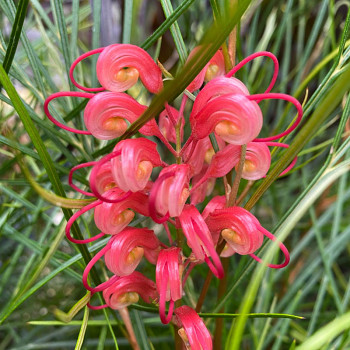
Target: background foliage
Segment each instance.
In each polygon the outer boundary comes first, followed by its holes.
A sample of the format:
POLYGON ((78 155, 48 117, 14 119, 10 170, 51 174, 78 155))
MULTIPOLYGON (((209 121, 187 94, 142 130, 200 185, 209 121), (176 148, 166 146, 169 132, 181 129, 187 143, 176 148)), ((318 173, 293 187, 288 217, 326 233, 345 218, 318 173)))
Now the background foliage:
MULTIPOLYGON (((212 26, 215 10, 224 8, 225 1, 177 0, 156 0, 26 1, 0 0, 0 62, 4 63, 0 70, 1 190, 0 227, 0 349, 70 349, 74 347, 88 349, 130 348, 121 319, 117 313, 97 311, 88 314, 76 306, 77 314, 70 323, 64 314, 85 295, 80 276, 90 253, 86 250, 78 251, 63 238, 66 219, 72 213, 71 209, 83 205, 81 200, 66 200, 56 196, 80 199, 67 185, 67 175, 70 168, 80 162, 93 160, 108 149, 108 144, 59 130, 44 117, 43 102, 50 93, 72 89, 67 74, 70 64, 78 55, 94 48, 118 42, 140 45, 177 77, 158 99, 152 102, 154 114, 163 99, 174 98, 182 91, 186 79, 199 70, 205 59, 199 58, 192 67, 182 68, 188 54, 204 38, 209 41, 225 38, 238 19, 237 60, 257 51, 269 50, 279 58, 281 68, 277 84, 272 91, 289 93, 304 102, 305 119, 302 126, 287 141, 292 144, 289 150, 274 154, 274 167, 265 179, 254 184, 244 205, 258 215, 262 225, 276 233, 290 249, 292 261, 288 268, 281 271, 266 270, 248 257, 234 257, 230 259, 227 289, 223 298, 217 298, 218 282, 214 280, 203 307, 204 313, 217 313, 221 310, 227 313, 278 313, 299 315, 306 319, 228 317, 224 319, 223 342, 227 349, 344 349, 350 348, 349 218, 349 113, 350 107, 348 95, 350 82, 348 24, 348 1, 323 0, 319 1, 293 0, 239 1, 238 12, 218 20, 218 27, 212 26), (281 170, 297 153, 299 158, 296 169, 289 175, 274 182, 281 170), (62 209, 52 203, 66 207, 62 209)), ((157 314, 131 306, 130 313, 141 349, 173 349, 173 329, 162 325, 157 314)), ((284 103, 269 102, 262 103, 265 119, 264 135, 285 128, 294 116, 294 111, 284 103)), ((264 91, 272 74, 272 63, 262 60, 250 65, 238 75, 253 94, 264 91)), ((74 119, 75 126, 82 127, 83 101, 66 98, 53 103, 57 117, 63 116, 66 122, 74 119)), ((206 275, 205 266, 187 284, 185 300, 190 305, 196 302, 206 275)), ((95 58, 78 66, 77 80, 96 87, 95 58)), ((93 234, 95 229, 87 215, 76 229, 93 234)), ((212 332, 216 323, 213 317, 206 317, 207 325, 212 332)), ((260 253, 268 256, 275 247, 266 245, 260 253)), ((96 252, 104 242, 89 246, 89 252, 96 252)), ((146 97, 140 89, 140 98, 149 103, 146 97)), ((84 184, 86 174, 80 172, 80 179, 84 184)), ((221 183, 215 191, 222 194, 221 183)))

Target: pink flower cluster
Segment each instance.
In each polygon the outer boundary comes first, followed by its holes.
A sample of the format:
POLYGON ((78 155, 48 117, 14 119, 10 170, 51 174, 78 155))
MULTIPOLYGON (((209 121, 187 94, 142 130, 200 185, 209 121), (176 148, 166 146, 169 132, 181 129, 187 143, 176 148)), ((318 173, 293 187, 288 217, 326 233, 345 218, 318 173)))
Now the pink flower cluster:
MULTIPOLYGON (((247 145, 242 178, 249 180, 259 180, 267 174, 271 161, 269 146, 289 147, 273 141, 285 136, 296 128, 302 118, 302 108, 299 102, 291 96, 270 92, 277 78, 278 61, 270 52, 259 52, 245 59, 225 75, 223 54, 219 50, 187 88, 191 92, 198 91, 188 119, 183 115, 189 98, 184 93, 179 111, 167 104, 157 120, 148 121, 139 131, 143 137, 127 139, 116 144, 112 152, 101 159, 74 167, 69 174, 69 183, 77 191, 87 196, 95 196, 96 200, 74 214, 68 222, 66 228, 67 238, 73 243, 84 244, 94 241, 105 235, 111 236, 106 246, 93 257, 83 273, 83 285, 93 294, 102 291, 105 302, 102 306, 89 306, 94 309, 106 307, 118 309, 137 302, 140 296, 144 302, 158 304, 161 321, 166 324, 172 321, 180 327, 179 333, 189 349, 212 349, 211 335, 196 312, 188 306, 175 307, 175 302, 181 299, 184 293, 184 284, 196 265, 206 263, 217 279, 225 276, 219 255, 226 257, 234 254, 249 255, 257 261, 261 261, 254 253, 262 246, 264 236, 275 241, 274 236, 261 226, 257 218, 242 207, 235 206, 227 207, 226 196, 214 196, 201 213, 196 206, 207 198, 213 190, 216 179, 225 176, 239 165, 242 145, 247 145), (263 124, 263 116, 258 103, 264 99, 281 99, 293 103, 298 112, 297 118, 289 128, 280 134, 264 138, 258 138, 263 124), (232 76, 248 62, 259 56, 267 56, 273 60, 275 70, 271 83, 263 94, 251 95, 243 83, 232 76), (94 209, 94 220, 101 233, 91 238, 80 240, 73 238, 70 232, 72 224, 83 214, 94 209), (168 243, 161 242, 153 230, 143 227, 129 227, 136 214, 151 218, 155 223, 163 225, 168 238, 168 243), (90 286, 88 276, 91 269, 102 256, 111 276, 108 280, 95 287, 90 286), (84 167, 92 167, 90 178, 90 191, 84 191, 73 183, 73 172, 84 167), (146 136, 157 137, 176 158, 175 164, 168 164, 161 159, 157 144, 146 136), (150 263, 155 265, 155 282, 136 270, 143 257, 150 263), (191 252, 189 256, 184 255, 183 249, 173 239, 169 225, 183 237, 191 252), (182 147, 185 123, 190 124, 191 134, 182 147), (213 133, 220 150, 215 153, 208 136, 213 133), (225 240, 225 249, 219 254, 217 248, 225 240), (177 144, 176 151, 170 143, 177 144)), ((55 124, 66 130, 76 133, 91 135, 100 140, 111 140, 123 135, 129 125, 139 118, 147 108, 125 92, 140 79, 150 93, 157 94, 163 89, 162 72, 147 52, 133 45, 117 44, 91 51, 79 57, 72 65, 70 74, 72 82, 79 88, 88 92, 62 92, 51 95, 46 101, 44 108, 47 115, 55 124), (49 111, 49 101, 62 96, 74 96, 90 98, 83 113, 87 131, 74 129, 55 120, 49 111), (82 59, 94 54, 100 54, 97 63, 97 76, 102 88, 87 88, 78 84, 72 75, 76 66, 82 59)), ((289 252, 280 241, 279 245, 285 257, 282 264, 268 264, 272 268, 281 268, 289 264, 289 252)), ((295 161, 282 174, 286 173, 294 165, 295 161)))

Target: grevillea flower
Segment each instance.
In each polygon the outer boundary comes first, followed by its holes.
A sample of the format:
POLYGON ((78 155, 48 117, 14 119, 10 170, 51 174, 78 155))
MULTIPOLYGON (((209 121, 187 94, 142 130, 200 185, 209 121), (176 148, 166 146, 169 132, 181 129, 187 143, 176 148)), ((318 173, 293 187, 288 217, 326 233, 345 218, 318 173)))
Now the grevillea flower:
MULTIPOLYGON (((244 255, 248 254, 256 260, 260 262, 262 260, 253 254, 256 250, 260 248, 262 244, 264 235, 272 240, 276 240, 275 236, 261 226, 256 217, 242 207, 229 207, 231 208, 218 209, 209 214, 206 220, 209 229, 212 233, 216 242, 220 234, 220 233, 232 250, 240 255, 244 255)), ((267 265, 272 268, 281 268, 289 264, 289 253, 286 247, 280 242, 278 243, 285 256, 285 262, 277 265, 273 264, 267 265)))
POLYGON ((233 95, 237 94, 249 96, 250 94, 247 88, 239 79, 233 78, 228 78, 221 76, 210 81, 198 94, 192 108, 191 115, 195 116, 203 109, 208 102, 217 97, 228 94, 233 95))
POLYGON ((156 287, 155 283, 151 280, 147 278, 139 272, 135 271, 133 273, 127 276, 121 277, 117 280, 110 286, 103 290, 103 296, 107 306, 113 309, 120 309, 132 304, 137 303, 140 297, 147 303, 151 303, 157 300, 157 294, 156 287))
POLYGON ((182 275, 183 271, 182 254, 180 248, 173 247, 168 249, 164 249, 160 251, 156 267, 156 280, 157 290, 159 294, 159 311, 161 320, 164 325, 170 322, 173 312, 174 306, 174 302, 182 298, 182 275), (168 316, 166 314, 165 305, 166 301, 170 301, 168 316))
POLYGON ((196 115, 191 112, 190 120, 192 131, 191 137, 196 140, 202 139, 208 136, 213 131, 225 141, 231 144, 242 145, 250 142, 258 136, 262 127, 263 120, 261 111, 257 103, 249 99, 245 95, 239 94, 230 94, 217 97, 206 104, 196 115))
POLYGON ((106 140, 114 139, 124 134, 128 126, 127 122, 132 123, 148 108, 140 104, 130 96, 124 93, 110 92, 102 92, 93 96, 89 101, 85 108, 84 115, 84 120, 87 130, 95 137, 99 139, 106 140))
POLYGON ((129 139, 119 142, 114 149, 113 153, 121 153, 111 160, 112 166, 112 172, 116 183, 118 187, 125 191, 130 191, 134 192, 142 190, 145 188, 151 175, 152 171, 154 167, 162 166, 164 164, 161 160, 156 148, 158 147, 154 142, 144 138, 140 138, 136 139, 129 139))
POLYGON ((112 237, 108 245, 109 249, 105 253, 105 262, 108 269, 116 275, 121 276, 130 275, 136 268, 144 255, 147 260, 153 264, 156 264, 160 248, 160 243, 153 230, 142 228, 126 227, 123 231, 112 237))
POLYGON ((151 190, 149 198, 149 210, 151 218, 156 222, 161 223, 165 221, 170 217, 178 217, 181 213, 189 194, 189 176, 190 166, 186 164, 172 164, 161 171, 151 190), (158 214, 163 217, 159 219, 158 214))
POLYGON ((208 330, 203 322, 196 312, 193 309, 186 305, 184 305, 176 309, 175 308, 176 321, 181 327, 178 332, 183 341, 185 345, 187 350, 209 350, 213 349, 211 336, 208 330))
POLYGON ((215 276, 221 279, 224 275, 223 268, 219 257, 215 249, 211 234, 203 218, 195 206, 186 204, 179 218, 180 223, 187 241, 188 246, 191 248, 194 255, 199 261, 205 261, 215 276), (213 262, 208 258, 212 258, 213 262))
POLYGON ((98 80, 105 89, 116 92, 122 92, 127 90, 135 84, 139 77, 146 88, 153 93, 157 93, 163 88, 162 75, 161 70, 146 51, 136 46, 128 44, 114 44, 103 49, 97 61, 96 69, 98 80))
MULTIPOLYGON (((145 216, 149 216, 148 203, 148 196, 140 191, 133 193, 127 198, 117 203, 111 203, 103 202, 95 208, 94 218, 96 226, 103 232, 114 235, 122 231, 133 219, 135 215, 134 211, 145 216)), ((117 188, 108 191, 105 195, 112 200, 117 199, 125 195, 123 191, 117 188)))

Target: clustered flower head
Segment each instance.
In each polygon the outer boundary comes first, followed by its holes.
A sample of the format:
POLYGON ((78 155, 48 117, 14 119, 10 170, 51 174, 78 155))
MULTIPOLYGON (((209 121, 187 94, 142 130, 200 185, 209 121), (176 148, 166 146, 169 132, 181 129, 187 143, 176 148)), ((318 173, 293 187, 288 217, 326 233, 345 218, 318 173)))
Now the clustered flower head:
MULTIPOLYGON (((108 244, 93 257, 83 273, 83 285, 93 294, 101 291, 106 304, 98 306, 87 305, 94 310, 106 307, 119 309, 141 300, 158 306, 161 321, 165 324, 172 322, 179 327, 179 334, 188 349, 212 349, 211 335, 196 312, 187 305, 176 307, 175 303, 183 298, 185 282, 198 264, 205 264, 219 280, 225 275, 220 258, 235 254, 248 255, 261 263, 261 259, 254 254, 262 245, 264 239, 277 240, 272 234, 261 226, 257 218, 241 206, 229 206, 225 195, 213 196, 201 213, 197 208, 213 191, 216 179, 224 177, 239 166, 242 144, 247 146, 241 177, 248 180, 259 180, 267 174, 271 163, 270 146, 289 147, 274 141, 288 134, 296 128, 302 117, 301 104, 291 96, 271 92, 278 74, 278 62, 274 55, 268 52, 258 52, 248 57, 226 74, 223 55, 219 50, 188 87, 188 91, 196 95, 188 118, 184 112, 189 98, 183 94, 180 110, 166 103, 156 123, 155 118, 143 125, 139 131, 142 137, 126 139, 116 144, 112 152, 98 160, 78 165, 71 169, 68 182, 74 189, 84 195, 96 197, 95 201, 75 213, 68 222, 66 228, 66 236, 72 243, 87 244, 110 234, 108 244), (263 138, 259 137, 263 122, 263 115, 258 103, 264 99, 281 99, 293 103, 299 114, 290 127, 280 134, 263 138), (273 78, 266 91, 261 94, 251 95, 245 84, 232 76, 248 62, 259 56, 271 57, 275 67, 273 78), (94 209, 94 221, 101 233, 83 240, 77 240, 71 236, 71 225, 83 214, 94 209), (147 217, 163 227, 167 235, 167 242, 162 242, 152 229, 131 226, 136 214, 147 217), (103 258, 110 275, 109 279, 97 286, 89 285, 89 273, 97 261, 103 258), (83 190, 73 183, 73 175, 76 170, 91 166, 90 191, 83 190), (140 262, 145 259, 155 266, 155 282, 137 271, 140 262), (174 156, 174 164, 169 164, 162 160, 159 151, 159 144, 149 139, 150 135, 156 137, 174 156), (176 231, 183 239, 191 252, 187 256, 170 231, 176 231), (183 141, 185 123, 190 125, 191 133, 187 140, 183 141), (215 152, 209 137, 212 133, 220 150, 215 152), (171 143, 178 145, 175 150, 171 143)), ((61 128, 74 133, 89 135, 101 140, 113 140, 124 134, 129 125, 138 119, 148 108, 126 93, 139 79, 150 93, 157 94, 163 89, 162 71, 145 50, 133 45, 117 44, 89 52, 79 57, 73 64, 70 71, 71 81, 84 92, 61 92, 53 94, 46 100, 44 108, 49 119, 61 128), (75 96, 89 99, 84 112, 84 121, 87 130, 77 130, 58 122, 49 112, 49 101, 62 96, 75 96), (87 88, 77 83, 73 75, 76 65, 85 58, 94 54, 99 54, 96 69, 101 88, 87 88)), ((289 264, 289 253, 283 243, 278 242, 285 261, 280 264, 268 264, 272 268, 281 268, 289 264)), ((295 164, 295 160, 282 173, 288 172, 295 164)), ((190 57, 196 52, 196 48, 191 52, 190 57)))

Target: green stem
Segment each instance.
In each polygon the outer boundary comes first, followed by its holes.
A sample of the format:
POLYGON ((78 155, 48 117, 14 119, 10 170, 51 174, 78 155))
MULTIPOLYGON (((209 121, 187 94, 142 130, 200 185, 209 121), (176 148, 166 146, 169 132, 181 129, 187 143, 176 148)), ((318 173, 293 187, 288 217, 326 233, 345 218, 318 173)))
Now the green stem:
POLYGON ((236 174, 229 197, 229 202, 228 200, 227 207, 229 207, 234 206, 236 203, 236 199, 238 192, 240 182, 242 175, 242 171, 243 171, 246 153, 247 145, 242 145, 241 148, 241 152, 240 159, 236 173, 236 174))

